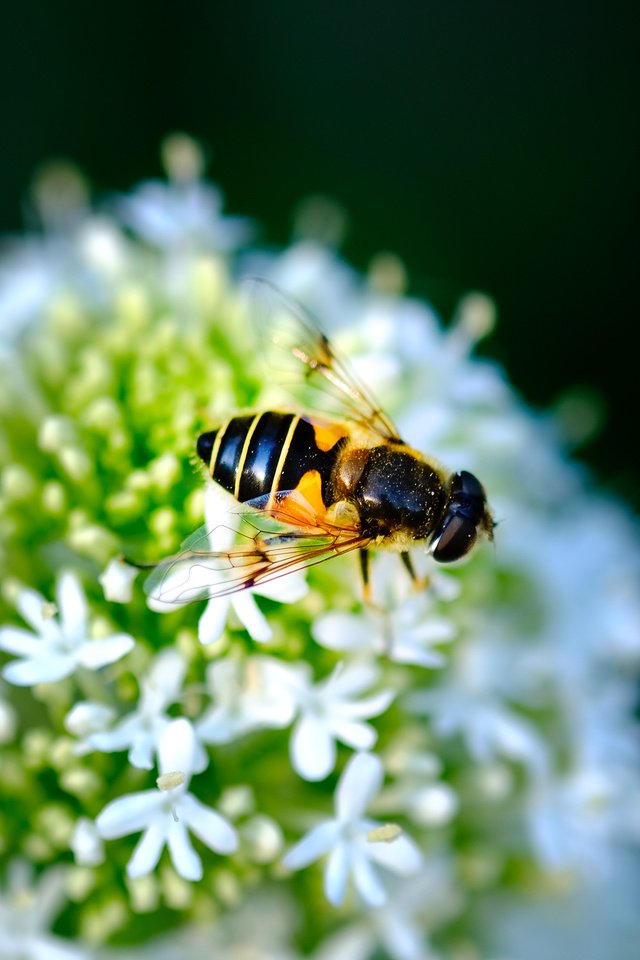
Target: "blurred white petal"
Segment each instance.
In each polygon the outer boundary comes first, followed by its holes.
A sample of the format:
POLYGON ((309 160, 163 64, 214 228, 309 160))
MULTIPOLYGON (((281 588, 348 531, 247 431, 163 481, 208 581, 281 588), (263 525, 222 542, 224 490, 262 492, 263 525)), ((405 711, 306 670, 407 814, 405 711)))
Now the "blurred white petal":
POLYGON ((370 749, 375 745, 377 738, 377 731, 369 725, 358 721, 344 720, 336 720, 333 724, 333 733, 337 740, 357 750, 365 751, 370 749))
POLYGON ((292 764, 297 773, 305 779, 312 781, 324 779, 334 768, 336 753, 335 743, 322 718, 317 718, 312 715, 305 715, 295 724, 290 743, 292 764))
POLYGON ((89 702, 81 702, 75 704, 66 716, 64 722, 66 729, 76 737, 85 737, 103 730, 116 716, 115 709, 105 704, 89 702))
POLYGON ((9 663, 3 668, 2 675, 8 682, 21 686, 29 686, 41 683, 48 683, 53 682, 69 675, 75 670, 76 664, 74 657, 61 655, 52 655, 47 658, 42 658, 9 663))
POLYGON ((201 879, 203 872, 200 858, 193 848, 184 824, 180 821, 170 823, 167 833, 167 843, 173 864, 177 872, 183 877, 188 880, 196 881, 201 879))
POLYGON ((345 845, 340 845, 331 850, 325 870, 324 879, 324 889, 328 900, 335 906, 340 905, 343 901, 351 865, 351 856, 349 848, 345 845))
POLYGON ((212 850, 221 854, 229 854, 236 851, 238 844, 236 832, 229 822, 216 811, 204 805, 192 795, 188 793, 181 802, 181 814, 184 822, 196 836, 212 850))
POLYGON ((19 656, 23 656, 27 658, 36 657, 42 652, 42 645, 43 641, 29 632, 19 627, 6 626, 0 629, 0 648, 6 652, 19 656))
POLYGON ((330 612, 317 619, 313 625, 312 631, 314 637, 319 644, 329 649, 348 651, 349 650, 365 649, 369 646, 371 638, 371 627, 364 618, 337 612, 330 612))
POLYGON ((380 907, 387 901, 386 893, 377 873, 367 858, 363 856, 356 855, 353 859, 352 866, 353 877, 355 886, 363 900, 369 905, 373 907, 380 907))
POLYGON ((108 638, 91 640, 86 643, 78 650, 77 657, 78 661, 81 665, 90 669, 95 669, 116 662, 131 651, 135 645, 134 637, 124 634, 118 634, 108 638))
POLYGON ((160 739, 158 747, 158 764, 161 774, 177 771, 182 771, 189 777, 193 769, 195 745, 195 733, 191 724, 186 718, 180 718, 170 722, 165 729, 160 739))
POLYGON ((153 821, 141 836, 127 865, 126 872, 129 877, 134 878, 145 876, 154 870, 160 858, 166 837, 166 825, 158 821, 153 821))
POLYGON ((26 589, 19 592, 16 602, 16 608, 26 622, 45 637, 49 634, 55 635, 57 631, 57 626, 50 614, 51 605, 37 591, 26 589))
POLYGON ((348 822, 358 818, 362 815, 381 788, 384 776, 382 763, 376 755, 369 753, 358 753, 350 759, 343 772, 337 787, 335 797, 336 810, 338 818, 343 822, 348 822))
POLYGON ((264 615, 249 591, 244 591, 232 596, 231 602, 238 617, 250 636, 257 642, 268 642, 272 636, 272 631, 264 615))
POLYGON ((155 815, 164 803, 164 799, 158 790, 149 790, 123 796, 109 803, 96 818, 96 825, 101 836, 105 839, 112 839, 124 836, 142 829, 155 815))
POLYGON ((86 628, 87 612, 86 599, 78 578, 72 572, 64 572, 58 580, 57 593, 57 598, 60 616, 61 626, 65 634, 76 637, 82 637, 86 628))
POLYGON ((94 822, 82 816, 76 823, 70 844, 76 863, 81 865, 96 866, 104 861, 104 849, 101 836, 94 822))
POLYGON ((108 565, 98 578, 103 590, 105 598, 110 602, 127 603, 131 601, 133 593, 133 583, 139 572, 138 568, 128 565, 122 558, 118 557, 110 561, 108 565))
POLYGON ((330 849, 334 843, 339 833, 340 827, 335 821, 327 821, 314 828, 283 857, 282 864, 286 869, 293 870, 301 869, 316 860, 330 849))
POLYGON ((383 841, 369 842, 368 847, 368 856, 377 863, 396 873, 404 875, 410 875, 418 872, 422 866, 423 860, 420 850, 408 836, 402 834, 396 838, 387 842, 383 841))
POLYGON ((200 642, 204 645, 208 645, 216 642, 221 636, 225 628, 231 600, 227 597, 220 597, 209 600, 205 609, 198 622, 198 637, 200 642))

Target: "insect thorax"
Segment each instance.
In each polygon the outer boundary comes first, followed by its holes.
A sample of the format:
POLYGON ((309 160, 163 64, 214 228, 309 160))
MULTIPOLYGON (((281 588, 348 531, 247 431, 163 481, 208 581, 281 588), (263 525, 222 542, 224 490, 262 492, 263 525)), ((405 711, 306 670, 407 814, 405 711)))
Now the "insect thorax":
POLYGON ((405 534, 409 540, 423 540, 429 536, 445 508, 446 496, 442 478, 437 470, 407 449, 397 449, 387 444, 368 449, 354 449, 344 452, 336 472, 335 494, 355 504, 360 516, 360 523, 363 535, 375 538, 405 534))

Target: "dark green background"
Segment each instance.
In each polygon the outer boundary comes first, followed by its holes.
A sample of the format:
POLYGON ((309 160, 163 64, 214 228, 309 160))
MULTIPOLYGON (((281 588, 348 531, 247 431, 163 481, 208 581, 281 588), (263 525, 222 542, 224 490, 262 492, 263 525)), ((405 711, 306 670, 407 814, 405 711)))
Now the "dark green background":
POLYGON ((1 16, 0 55, 3 142, 0 151, 0 228, 13 229, 21 223, 21 202, 34 166, 52 155, 70 156, 92 175, 97 191, 124 187, 159 170, 157 147, 164 134, 178 128, 201 136, 213 151, 212 175, 226 190, 229 210, 261 219, 266 240, 286 241, 295 202, 317 190, 335 195, 352 214, 345 254, 362 268, 381 249, 394 249, 409 266, 414 292, 426 293, 446 315, 463 291, 476 287, 492 293, 500 309, 500 328, 489 349, 506 364, 514 381, 532 402, 546 404, 572 384, 589 384, 603 396, 610 416, 603 434, 583 452, 609 484, 638 503, 637 303, 640 46, 635 7, 613 3, 447 2, 292 3, 114 2, 103 5, 27 0, 1 16))

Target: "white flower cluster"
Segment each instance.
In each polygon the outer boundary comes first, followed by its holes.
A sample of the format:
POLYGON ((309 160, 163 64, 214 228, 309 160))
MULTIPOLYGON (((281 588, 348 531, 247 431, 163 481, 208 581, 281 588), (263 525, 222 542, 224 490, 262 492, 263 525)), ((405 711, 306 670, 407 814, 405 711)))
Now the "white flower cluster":
POLYGON ((0 448, 0 525, 9 548, 0 547, 7 624, 0 629, 4 684, 0 689, 0 741, 7 750, 7 785, 31 811, 14 828, 0 818, 0 846, 15 853, 0 906, 0 954, 9 957, 84 957, 113 933, 140 940, 140 913, 184 910, 185 926, 113 957, 326 958, 418 960, 490 956, 595 958, 601 944, 617 942, 616 960, 634 957, 640 928, 630 895, 640 879, 640 773, 637 756, 640 655, 640 554, 635 526, 621 505, 597 491, 568 458, 553 420, 527 411, 497 366, 472 356, 494 321, 489 300, 471 295, 445 330, 427 305, 404 296, 401 264, 381 256, 363 281, 329 249, 304 236, 280 254, 248 248, 248 222, 223 216, 220 193, 202 179, 202 158, 192 141, 177 136, 164 151, 170 183, 148 183, 93 214, 78 189, 71 210, 42 202, 43 235, 20 243, 0 264, 0 411, 8 433, 0 448), (118 556, 125 544, 151 538, 154 557, 175 551, 184 530, 205 520, 208 550, 226 550, 237 535, 227 497, 210 484, 203 497, 186 464, 198 426, 247 406, 274 404, 274 387, 246 352, 236 279, 259 272, 305 303, 332 333, 365 381, 373 383, 409 443, 482 478, 497 520, 496 543, 443 574, 421 553, 413 561, 428 588, 417 592, 394 555, 374 558, 371 606, 362 605, 349 557, 239 593, 208 599, 212 571, 205 558, 185 572, 179 564, 164 578, 162 596, 143 597, 136 571, 118 556), (55 866, 35 885, 20 874, 25 856, 50 864, 75 856, 65 881, 76 912, 77 944, 47 933, 63 898, 55 866), (37 776, 53 770, 73 813, 48 808, 37 776), (35 588, 27 586, 34 541, 45 538, 46 546, 33 562, 35 588), (119 884, 125 871, 132 907, 123 902, 119 884), (199 925, 210 912, 213 891, 215 927, 199 925), (48 730, 32 719, 48 709, 48 730), (323 897, 319 892, 318 859, 323 861, 323 897))

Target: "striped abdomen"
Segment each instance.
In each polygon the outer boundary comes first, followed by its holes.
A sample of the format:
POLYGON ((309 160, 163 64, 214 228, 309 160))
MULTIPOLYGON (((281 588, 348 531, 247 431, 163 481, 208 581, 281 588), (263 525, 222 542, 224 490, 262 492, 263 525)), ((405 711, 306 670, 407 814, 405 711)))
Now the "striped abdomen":
POLYGON ((218 429, 202 434, 197 440, 197 452, 207 467, 212 478, 241 502, 247 502, 268 494, 296 489, 304 475, 311 471, 318 471, 324 504, 330 503, 330 487, 332 474, 341 438, 347 434, 337 425, 315 424, 292 413, 264 412, 231 418, 218 429))

